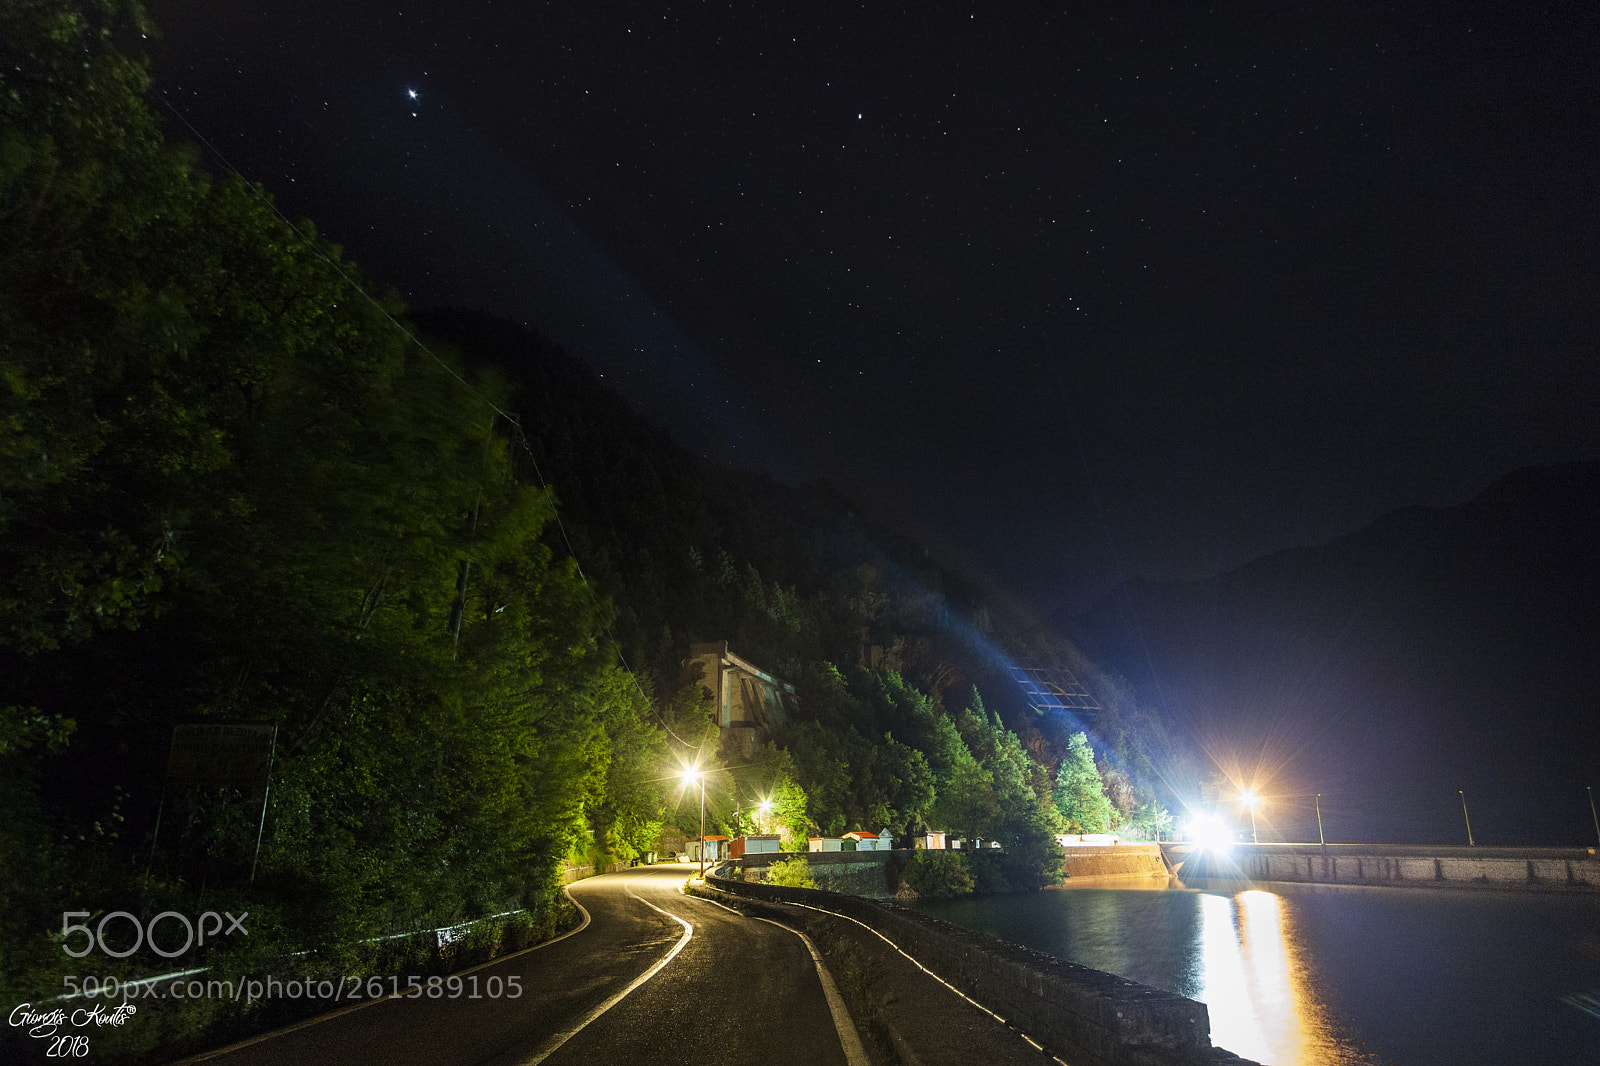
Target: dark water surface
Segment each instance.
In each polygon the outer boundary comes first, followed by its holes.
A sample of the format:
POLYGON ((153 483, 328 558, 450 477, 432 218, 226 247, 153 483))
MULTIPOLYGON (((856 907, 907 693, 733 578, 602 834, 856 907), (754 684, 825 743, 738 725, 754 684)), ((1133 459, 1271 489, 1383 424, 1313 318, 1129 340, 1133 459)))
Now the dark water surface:
POLYGON ((959 925, 1203 1001, 1209 1006, 1213 1044, 1271 1066, 1384 1063, 1399 1066, 1467 1066, 1471 1064, 1600 1064, 1600 895, 1541 894, 1474 890, 1300 885, 1261 882, 1197 889, 1076 888, 1025 895, 922 904, 920 909, 959 925))

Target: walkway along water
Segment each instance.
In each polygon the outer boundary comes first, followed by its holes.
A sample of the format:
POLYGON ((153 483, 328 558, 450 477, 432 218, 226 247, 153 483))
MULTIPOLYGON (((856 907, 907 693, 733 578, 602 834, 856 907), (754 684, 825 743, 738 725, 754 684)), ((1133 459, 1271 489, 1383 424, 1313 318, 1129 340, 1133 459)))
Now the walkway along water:
MULTIPOLYGON (((1207 1005, 1185 997, 960 928, 902 906, 821 891, 736 881, 708 875, 707 884, 722 892, 748 900, 791 906, 851 922, 863 943, 877 937, 911 958, 935 979, 975 1002, 1061 1061, 1078 1066, 1247 1066, 1246 1061, 1211 1044, 1207 1005)), ((937 1029, 941 1022, 938 1009, 929 1009, 924 1024, 937 1029)))

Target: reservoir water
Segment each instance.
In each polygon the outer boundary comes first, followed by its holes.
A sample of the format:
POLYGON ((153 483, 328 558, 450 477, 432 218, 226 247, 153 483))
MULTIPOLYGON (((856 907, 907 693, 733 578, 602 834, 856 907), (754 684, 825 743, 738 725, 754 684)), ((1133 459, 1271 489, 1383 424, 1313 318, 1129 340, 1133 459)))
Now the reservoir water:
POLYGON ((1380 1063, 1398 1066, 1468 1066, 1472 1064, 1600 1064, 1600 895, 1236 882, 1197 888, 1094 887, 923 904, 919 908, 946 921, 1208 1003, 1213 1044, 1270 1066, 1349 1066, 1380 1063))

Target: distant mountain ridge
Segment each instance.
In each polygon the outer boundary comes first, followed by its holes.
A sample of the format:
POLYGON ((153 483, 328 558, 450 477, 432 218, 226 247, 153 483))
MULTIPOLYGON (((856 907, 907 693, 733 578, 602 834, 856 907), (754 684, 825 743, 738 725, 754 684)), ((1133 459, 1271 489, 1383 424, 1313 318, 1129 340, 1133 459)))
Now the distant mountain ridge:
POLYGON ((1276 808, 1284 836, 1316 839, 1311 795, 1322 790, 1331 839, 1466 840, 1457 789, 1466 789, 1477 840, 1507 843, 1595 843, 1584 787, 1600 776, 1600 553, 1600 461, 1518 469, 1454 508, 1404 508, 1320 547, 1280 552, 1215 578, 1199 582, 1131 583, 1071 622, 1074 636, 1089 656, 1126 676, 1140 696, 1188 728, 1218 763, 1249 779, 1259 765, 1263 788, 1286 794, 1276 808))

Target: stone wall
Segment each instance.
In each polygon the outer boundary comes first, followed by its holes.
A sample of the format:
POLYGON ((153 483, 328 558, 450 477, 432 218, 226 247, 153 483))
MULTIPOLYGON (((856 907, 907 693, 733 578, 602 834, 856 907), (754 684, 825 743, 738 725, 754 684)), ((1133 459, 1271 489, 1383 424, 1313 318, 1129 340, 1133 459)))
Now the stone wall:
MULTIPOLYGON (((806 860, 811 868, 811 876, 821 890, 837 893, 877 899, 893 899, 893 891, 888 882, 886 866, 895 861, 896 851, 859 851, 855 852, 804 852, 747 854, 738 861, 744 880, 751 883, 764 883, 767 868, 773 862, 798 858, 806 860)), ((901 863, 911 853, 902 850, 898 853, 901 863)))
POLYGON ((1203 1003, 974 933, 897 905, 816 891, 726 880, 712 876, 707 879, 712 887, 738 896, 774 903, 794 905, 852 920, 865 930, 873 930, 935 974, 1075 1066, 1169 1066, 1241 1064, 1245 1061, 1210 1045, 1209 1013, 1203 1003))

